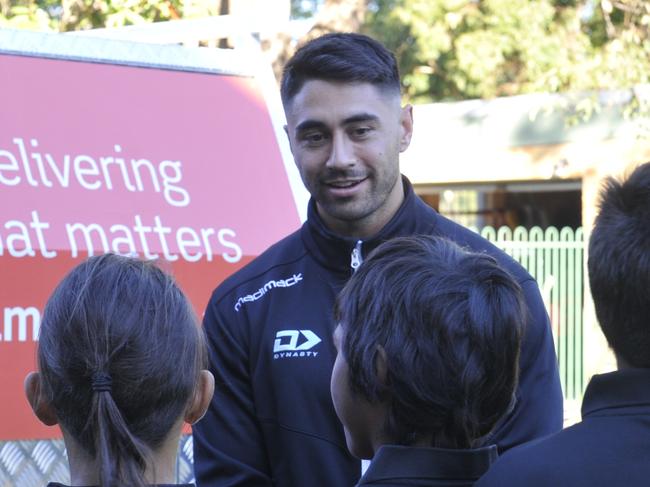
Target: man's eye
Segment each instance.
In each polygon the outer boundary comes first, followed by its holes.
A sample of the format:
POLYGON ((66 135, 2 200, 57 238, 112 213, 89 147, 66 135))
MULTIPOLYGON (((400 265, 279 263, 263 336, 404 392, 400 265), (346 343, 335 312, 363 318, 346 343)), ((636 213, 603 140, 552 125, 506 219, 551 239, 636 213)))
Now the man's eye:
POLYGON ((302 141, 309 145, 315 146, 323 143, 326 139, 325 135, 320 132, 315 132, 313 133, 309 133, 305 134, 301 137, 302 141))
POLYGON ((352 130, 352 132, 354 137, 359 138, 363 138, 369 135, 372 130, 370 127, 357 127, 352 130))

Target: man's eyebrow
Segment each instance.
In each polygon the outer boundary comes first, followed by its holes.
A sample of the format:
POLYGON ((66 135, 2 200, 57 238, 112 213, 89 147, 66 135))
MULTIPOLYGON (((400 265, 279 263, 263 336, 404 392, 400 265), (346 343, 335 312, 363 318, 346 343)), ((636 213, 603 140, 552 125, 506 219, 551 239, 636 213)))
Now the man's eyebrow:
POLYGON ((322 122, 315 120, 314 120, 309 119, 302 122, 297 125, 295 131, 298 132, 304 131, 312 129, 320 129, 325 128, 325 124, 322 122))
POLYGON ((342 121, 344 125, 362 122, 375 122, 379 121, 379 116, 369 113, 359 113, 346 118, 342 121))
MULTIPOLYGON (((363 122, 378 122, 379 118, 377 115, 370 113, 363 112, 349 116, 342 121, 342 125, 346 125, 363 122)), ((308 119, 298 124, 295 129, 296 133, 313 129, 323 129, 328 128, 324 122, 312 119, 308 119)))

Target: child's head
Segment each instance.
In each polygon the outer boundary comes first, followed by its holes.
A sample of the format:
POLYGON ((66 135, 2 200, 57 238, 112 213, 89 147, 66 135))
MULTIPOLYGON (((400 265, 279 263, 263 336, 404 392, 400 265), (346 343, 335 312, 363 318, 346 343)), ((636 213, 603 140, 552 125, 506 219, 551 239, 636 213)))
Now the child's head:
POLYGON ((650 368, 650 162, 638 166, 625 180, 607 179, 600 195, 600 210, 590 237, 588 267, 591 290, 599 323, 621 366, 650 368))
POLYGON ((525 311, 520 288, 516 281, 487 254, 467 252, 448 240, 433 237, 419 236, 391 240, 379 246, 359 268, 338 297, 334 313, 338 322, 334 338, 338 352, 332 375, 331 391, 336 411, 345 428, 348 447, 356 457, 371 458, 381 444, 415 445, 449 448, 468 448, 477 446, 512 405, 518 374, 518 358, 525 311))
POLYGON ((146 472, 157 469, 152 456, 172 441, 176 450, 183 421, 194 422, 203 414, 212 395, 213 379, 205 369, 207 360, 204 339, 189 302, 169 276, 150 262, 111 254, 91 258, 74 268, 58 285, 45 307, 39 336, 38 361, 40 374, 30 374, 26 380, 27 395, 38 417, 47 424, 60 423, 69 452, 78 452, 85 462, 93 464, 101 485, 144 485, 146 472))

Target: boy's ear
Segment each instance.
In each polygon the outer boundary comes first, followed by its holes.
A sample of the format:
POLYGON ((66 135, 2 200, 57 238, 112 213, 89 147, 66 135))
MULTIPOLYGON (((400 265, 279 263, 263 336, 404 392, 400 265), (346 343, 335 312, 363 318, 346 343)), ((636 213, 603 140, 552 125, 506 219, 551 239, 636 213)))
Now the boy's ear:
POLYGON ((190 405, 185 414, 184 421, 190 424, 193 424, 199 421, 204 415, 208 408, 214 392, 214 376, 209 370, 202 370, 199 376, 199 380, 190 405))
POLYGON ((35 372, 30 372, 26 377, 24 381, 24 388, 27 399, 32 409, 39 420, 47 426, 52 426, 58 424, 58 419, 52 406, 43 393, 42 388, 41 377, 39 373, 35 372))
POLYGON ((379 381, 383 386, 387 386, 387 356, 384 348, 380 345, 376 345, 375 364, 376 374, 379 381))

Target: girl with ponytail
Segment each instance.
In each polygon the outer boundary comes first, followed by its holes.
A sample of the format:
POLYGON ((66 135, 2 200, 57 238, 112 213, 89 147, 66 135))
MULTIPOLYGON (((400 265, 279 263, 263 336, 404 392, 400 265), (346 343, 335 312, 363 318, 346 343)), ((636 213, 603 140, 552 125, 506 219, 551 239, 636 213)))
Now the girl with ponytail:
POLYGON ((178 444, 184 422, 194 423, 202 417, 212 396, 215 381, 207 369, 207 355, 203 335, 187 299, 169 276, 150 262, 111 254, 91 258, 73 269, 56 288, 45 307, 39 337, 38 358, 39 372, 30 372, 25 381, 26 395, 37 417, 47 425, 60 424, 68 455, 72 486, 99 486, 104 487, 160 485, 173 483, 178 444))

